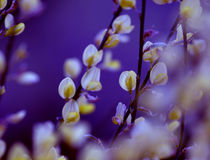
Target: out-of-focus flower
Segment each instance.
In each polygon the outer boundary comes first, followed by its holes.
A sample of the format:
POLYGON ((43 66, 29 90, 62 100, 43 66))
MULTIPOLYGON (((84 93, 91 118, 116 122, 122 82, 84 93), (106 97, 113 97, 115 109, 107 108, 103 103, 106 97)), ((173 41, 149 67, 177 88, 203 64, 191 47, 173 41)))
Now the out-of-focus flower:
MULTIPOLYGON (((183 41, 183 28, 181 24, 179 24, 177 28, 177 30, 176 39, 172 42, 175 43, 183 41)), ((187 33, 187 39, 188 41, 191 37, 192 39, 193 34, 194 33, 187 33)))
POLYGON ((0 53, 0 74, 4 71, 6 63, 5 61, 5 57, 3 53, 2 52, 1 50, 0 53))
POLYGON ((46 157, 46 154, 44 158, 43 156, 43 160, 65 160, 67 159, 63 156, 60 156, 56 148, 54 147, 52 147, 49 151, 46 157))
POLYGON ((33 143, 34 155, 38 160, 38 157, 42 157, 43 155, 47 155, 48 152, 50 148, 54 146, 56 144, 57 138, 54 131, 54 126, 52 122, 44 122, 46 123, 41 123, 34 126, 33 131, 33 143))
POLYGON ((81 64, 80 60, 76 58, 71 58, 67 59, 64 63, 64 72, 66 76, 69 76, 74 79, 78 77, 81 72, 82 67, 81 64))
POLYGON ((65 125, 62 125, 60 129, 60 131, 65 142, 69 145, 75 147, 79 147, 84 144, 87 138, 86 135, 90 132, 90 128, 89 128, 88 124, 81 122, 78 123, 74 125, 68 125, 70 126, 65 125))
POLYGON ((23 32, 25 28, 25 24, 24 23, 20 23, 11 27, 6 31, 5 36, 15 36, 19 35, 23 32))
POLYGON ((178 0, 153 0, 154 3, 161 5, 174 2, 178 0))
POLYGON ((102 89, 102 86, 100 82, 100 69, 96 67, 93 67, 87 71, 83 76, 81 80, 81 84, 83 88, 84 89, 88 91, 98 91, 102 89))
POLYGON ((135 90, 136 86, 136 73, 133 71, 125 71, 123 72, 122 72, 119 78, 119 83, 121 87, 122 88, 127 91, 131 94, 132 91, 135 90))
POLYGON ((27 45, 25 43, 21 43, 15 52, 15 57, 17 61, 20 61, 24 59, 28 56, 27 45))
POLYGON ((160 56, 159 57, 160 52, 164 49, 161 47, 152 47, 153 45, 153 43, 149 41, 148 41, 144 44, 143 49, 144 52, 143 56, 143 60, 146 62, 150 62, 151 64, 157 60, 160 56))
POLYGON ((25 71, 27 72, 24 72, 18 75, 17 79, 16 79, 18 83, 25 85, 31 85, 36 83, 39 82, 40 78, 39 79, 39 75, 34 72, 29 71, 25 71))
POLYGON ((89 45, 85 48, 85 49, 83 53, 83 62, 85 66, 89 67, 97 65, 102 59, 103 53, 103 51, 102 50, 98 51, 96 47, 92 44, 91 44, 89 45))
POLYGON ((116 109, 116 113, 114 117, 112 118, 112 122, 117 125, 121 125, 119 124, 123 123, 123 120, 126 108, 125 104, 123 104, 120 102, 119 102, 116 109))
POLYGON ((119 2, 120 6, 124 9, 130 9, 135 8, 136 4, 136 0, 119 0, 119 2))
POLYGON ((7 15, 5 18, 4 24, 5 22, 5 28, 8 29, 11 27, 15 25, 14 16, 11 14, 7 14, 7 15))
POLYGON ((179 127, 180 126, 180 122, 176 120, 174 121, 173 121, 167 125, 168 130, 172 132, 176 131, 179 127))
POLYGON ((62 112, 62 116, 64 120, 65 123, 68 124, 75 123, 79 121, 80 117, 79 111, 79 107, 77 101, 76 101, 72 99, 66 103, 63 108, 62 112))
POLYGON ((95 108, 95 105, 92 103, 90 103, 88 102, 86 97, 82 95, 83 96, 80 96, 78 100, 76 101, 78 101, 79 109, 80 113, 83 114, 89 114, 93 112, 94 112, 95 108))
POLYGON ((117 46, 117 45, 119 42, 119 36, 116 34, 112 34, 114 35, 110 35, 107 39, 104 45, 105 48, 112 48, 116 46, 117 46))
POLYGON ((175 106, 170 112, 169 115, 169 119, 172 120, 179 120, 181 118, 182 114, 181 109, 175 106))
POLYGON ((200 55, 200 53, 204 52, 206 48, 206 42, 204 40, 200 39, 196 39, 192 41, 192 44, 188 44, 188 48, 189 52, 191 55, 196 55, 194 56, 199 55, 200 55))
POLYGON ((0 138, 0 157, 1 159, 4 154, 6 150, 6 143, 2 140, 0 138))
POLYGON ((22 144, 18 143, 14 144, 10 149, 8 154, 8 158, 6 159, 11 160, 31 160, 31 158, 29 152, 26 147, 22 144))
POLYGON ((75 85, 72 79, 68 77, 64 78, 60 83, 58 89, 59 94, 62 98, 67 100, 71 98, 75 95, 76 89, 75 85))
POLYGON ((116 71, 120 69, 121 65, 119 60, 112 60, 112 53, 108 51, 108 52, 105 53, 104 62, 103 60, 102 68, 108 70, 112 71, 116 71))
POLYGON ((10 114, 6 119, 6 121, 9 123, 15 124, 18 123, 24 119, 26 115, 26 111, 25 110, 21 110, 21 111, 16 112, 18 113, 10 114))
POLYGON ((0 140, 2 138, 7 128, 8 127, 4 124, 1 124, 0 122, 0 140))
POLYGON ((131 23, 131 19, 129 15, 122 15, 118 17, 114 20, 114 21, 112 25, 113 33, 117 33, 122 34, 130 33, 134 28, 133 24, 132 26, 131 23))
POLYGON ((152 69, 150 75, 150 80, 153 85, 163 85, 167 83, 168 79, 167 73, 167 69, 166 65, 162 62, 158 62, 152 69))
POLYGON ((20 0, 19 2, 21 13, 23 18, 27 18, 31 16, 33 16, 40 13, 43 9, 44 8, 43 4, 41 0, 20 0))
POLYGON ((99 145, 93 144, 89 144, 85 146, 81 153, 79 157, 79 160, 91 160, 89 159, 94 160, 105 160, 110 159, 107 157, 109 157, 105 150, 101 147, 99 145))
POLYGON ((7 0, 0 0, 0 10, 2 10, 6 7, 7 3, 7 0))
POLYGON ((200 4, 200 0, 183 0, 180 5, 180 12, 183 17, 190 19, 195 19, 200 17, 202 13, 202 8, 200 4))

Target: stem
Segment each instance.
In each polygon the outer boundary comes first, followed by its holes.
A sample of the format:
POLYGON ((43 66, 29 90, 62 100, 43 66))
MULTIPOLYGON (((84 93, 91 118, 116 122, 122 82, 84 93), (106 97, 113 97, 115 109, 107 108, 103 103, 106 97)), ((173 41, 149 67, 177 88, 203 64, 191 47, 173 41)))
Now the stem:
MULTIPOLYGON (((104 37, 103 38, 103 39, 99 47, 98 46, 98 50, 99 50, 103 49, 106 42, 109 36, 109 31, 112 27, 112 25, 115 19, 119 16, 122 11, 122 8, 119 6, 117 10, 115 11, 112 19, 108 27, 107 26, 107 30, 104 37)), ((79 97, 82 90, 82 88, 81 83, 80 83, 76 91, 76 93, 73 98, 75 100, 77 100, 79 97)))
POLYGON ((187 61, 188 57, 187 59, 188 55, 187 51, 188 53, 187 48, 187 37, 186 24, 185 19, 183 19, 182 22, 183 30, 183 34, 184 48, 184 61, 186 68, 187 66, 187 61))
POLYGON ((140 79, 142 67, 143 53, 144 37, 144 28, 145 20, 146 4, 146 0, 142 0, 142 6, 140 22, 141 23, 140 26, 140 33, 139 38, 140 36, 139 42, 140 40, 139 44, 140 42, 139 49, 139 56, 138 65, 137 80, 135 94, 135 98, 133 103, 134 111, 132 113, 132 118, 131 122, 133 123, 135 120, 136 115, 137 111, 137 105, 138 95, 140 83, 140 79))
POLYGON ((180 20, 180 16, 178 15, 172 27, 168 36, 166 40, 166 42, 167 44, 175 32, 178 24, 180 20))
MULTIPOLYGON (((6 86, 5 85, 6 81, 9 70, 9 67, 12 54, 12 49, 14 42, 15 37, 13 36, 9 38, 8 43, 6 49, 5 55, 6 61, 6 65, 3 73, 2 74, 0 81, 0 87, 6 86)), ((0 102, 2 98, 2 95, 0 95, 0 102)))

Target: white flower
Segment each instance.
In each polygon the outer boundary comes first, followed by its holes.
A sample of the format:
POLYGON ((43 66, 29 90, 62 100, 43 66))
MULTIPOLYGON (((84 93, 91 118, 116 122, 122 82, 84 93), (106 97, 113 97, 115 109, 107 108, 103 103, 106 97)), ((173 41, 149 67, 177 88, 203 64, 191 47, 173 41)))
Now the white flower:
POLYGON ((14 21, 14 16, 11 14, 7 14, 7 16, 5 18, 4 24, 5 22, 5 28, 8 29, 13 26, 14 26, 15 22, 14 21))
POLYGON ((0 52, 0 73, 2 73, 4 71, 6 63, 5 61, 5 57, 3 53, 2 52, 1 50, 0 52))
POLYGON ((204 40, 200 39, 194 39, 192 42, 192 44, 188 44, 188 49, 190 54, 196 56, 203 52, 204 52, 204 51, 206 48, 206 42, 204 40))
POLYGON ((30 155, 29 157, 29 153, 27 149, 23 144, 17 143, 13 145, 10 149, 8 155, 8 160, 31 160, 30 155))
POLYGON ((156 64, 152 69, 150 75, 150 80, 153 85, 163 85, 167 83, 168 79, 167 73, 167 69, 166 65, 162 62, 160 62, 156 64))
POLYGON ((6 143, 2 140, 0 138, 0 157, 1 159, 4 154, 6 150, 6 143))
POLYGON ((132 26, 131 23, 131 19, 129 15, 122 15, 118 17, 114 20, 114 21, 112 25, 113 32, 116 33, 122 34, 126 33, 130 33, 134 28, 133 24, 132 26))
POLYGON ((75 95, 76 89, 75 85, 72 79, 68 77, 64 78, 60 83, 58 89, 59 94, 62 98, 67 100, 71 98, 75 95))
POLYGON ((123 88, 125 90, 130 92, 131 94, 132 90, 135 90, 136 86, 136 73, 133 71, 125 71, 123 72, 122 72, 119 79, 119 83, 122 89, 123 88))
POLYGON ((53 123, 48 121, 48 122, 38 124, 34 126, 33 131, 33 143, 35 156, 40 156, 42 154, 46 155, 51 147, 55 145, 56 141, 56 135, 55 137, 54 127, 53 123))
POLYGON ((92 44, 91 44, 89 45, 85 48, 85 49, 83 53, 83 62, 85 66, 90 67, 97 65, 102 59, 103 53, 103 51, 102 50, 98 51, 96 47, 92 44))
POLYGON ((81 86, 82 84, 83 89, 90 91, 98 91, 102 89, 102 86, 100 82, 100 69, 96 67, 93 67, 87 71, 83 76, 81 82, 81 86))
POLYGON ((130 9, 135 8, 136 4, 136 0, 119 0, 119 2, 120 6, 124 9, 130 9))
POLYGON ((80 59, 74 58, 70 58, 66 60, 64 64, 64 72, 66 76, 69 76, 74 79, 75 78, 77 78, 81 72, 82 66, 81 68, 81 64, 79 60, 80 59))
POLYGON ((123 123, 123 120, 126 108, 125 104, 123 104, 120 102, 119 102, 116 109, 116 114, 115 115, 112 119, 113 123, 117 125, 119 125, 123 123))
POLYGON ((86 97, 84 96, 80 96, 78 100, 76 101, 78 101, 79 109, 80 113, 83 114, 89 114, 95 111, 95 105, 93 103, 89 103, 86 97))
POLYGON ((64 120, 64 121, 66 124, 75 123, 79 121, 80 117, 79 111, 79 107, 77 101, 76 101, 72 99, 71 100, 67 102, 64 106, 62 110, 62 116, 64 120))
POLYGON ((7 0, 0 0, 0 10, 2 10, 6 7, 7 3, 7 0))
POLYGON ((60 129, 62 136, 62 137, 66 143, 70 145, 71 146, 75 147, 79 147, 84 144, 87 138, 86 136, 90 131, 90 130, 89 126, 85 123, 79 122, 81 123, 74 124, 76 125, 72 125, 66 126, 68 125, 62 125, 61 130, 60 129))
POLYGON ((110 52, 106 52, 105 55, 102 67, 104 68, 102 69, 106 69, 112 71, 116 71, 120 69, 121 65, 119 60, 113 60, 112 57, 112 53, 110 52))
POLYGON ((8 123, 13 123, 14 124, 18 123, 24 119, 26 115, 26 111, 25 110, 21 110, 16 113, 9 115, 6 120, 8 123))
POLYGON ((26 71, 28 72, 24 72, 19 75, 18 74, 17 82, 24 85, 31 85, 35 83, 39 82, 40 79, 38 74, 35 73, 30 71, 26 71))

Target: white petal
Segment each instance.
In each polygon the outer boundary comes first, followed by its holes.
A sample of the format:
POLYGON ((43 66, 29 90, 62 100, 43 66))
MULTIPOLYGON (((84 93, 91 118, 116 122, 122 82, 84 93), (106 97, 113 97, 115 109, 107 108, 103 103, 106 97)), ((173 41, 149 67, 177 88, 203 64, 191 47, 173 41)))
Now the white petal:
POLYGON ((64 71, 66 75, 71 77, 72 78, 77 78, 80 73, 82 68, 81 69, 81 64, 79 60, 80 59, 74 58, 69 58, 71 59, 67 59, 64 64, 64 71))
POLYGON ((14 16, 11 14, 7 14, 7 16, 5 18, 5 28, 8 29, 13 26, 14 26, 15 22, 14 21, 14 16))
POLYGON ((72 79, 68 77, 64 78, 60 83, 58 89, 59 95, 64 99, 69 99, 73 97, 75 95, 76 89, 75 85, 72 79))
POLYGON ((30 71, 26 71, 28 72, 24 72, 19 75, 17 81, 18 82, 21 84, 25 85, 29 85, 39 82, 40 79, 38 74, 35 73, 30 71))
POLYGON ((24 110, 22 110, 18 112, 10 115, 7 117, 7 120, 10 124, 11 123, 15 124, 18 123, 24 119, 26 115, 26 111, 24 110))
POLYGON ((136 88, 136 73, 133 71, 126 71, 122 72, 119 79, 119 83, 121 87, 125 90, 130 92, 136 88))

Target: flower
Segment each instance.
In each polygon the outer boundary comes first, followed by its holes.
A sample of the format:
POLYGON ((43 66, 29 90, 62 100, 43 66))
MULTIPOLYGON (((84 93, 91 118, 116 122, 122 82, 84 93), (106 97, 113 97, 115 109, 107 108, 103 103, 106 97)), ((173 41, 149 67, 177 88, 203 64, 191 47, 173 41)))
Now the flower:
POLYGON ((187 45, 190 54, 192 55, 196 55, 194 56, 199 55, 200 55, 200 53, 204 52, 204 51, 206 48, 206 42, 204 40, 200 39, 194 39, 192 42, 192 44, 188 44, 188 47, 187 45))
POLYGON ((102 50, 98 51, 96 47, 92 44, 91 44, 89 45, 85 48, 85 49, 83 53, 83 61, 84 65, 88 67, 89 68, 96 65, 102 60, 103 52, 102 50))
POLYGON ((167 69, 166 65, 162 62, 158 62, 152 69, 150 75, 150 80, 153 85, 163 85, 167 83, 168 79, 167 73, 167 69))
POLYGON ((117 33, 121 34, 130 33, 134 28, 133 24, 132 26, 131 23, 131 19, 129 15, 122 15, 118 17, 117 17, 114 21, 112 25, 113 33, 117 33))
POLYGON ((76 89, 75 85, 72 79, 68 77, 64 78, 60 83, 58 89, 59 94, 62 98, 67 100, 71 98, 75 95, 76 89))
POLYGON ((15 17, 11 14, 7 14, 5 18, 4 24, 5 22, 5 28, 8 29, 13 26, 15 25, 14 18, 15 17))
POLYGON ((70 58, 66 60, 64 64, 64 72, 66 76, 69 76, 74 79, 75 78, 77 78, 81 72, 82 67, 81 66, 81 61, 80 63, 79 59, 75 58, 70 58))
POLYGON ((93 67, 87 71, 83 76, 81 80, 81 84, 83 88, 84 89, 90 91, 98 91, 102 89, 102 86, 100 82, 100 69, 96 67, 93 67))
POLYGON ((0 10, 2 10, 6 7, 7 3, 7 0, 0 0, 0 10))
POLYGON ((121 65, 119 60, 112 60, 112 53, 109 51, 108 50, 105 54, 104 60, 102 66, 102 68, 108 70, 112 71, 116 71, 120 69, 121 65))
POLYGON ((30 155, 29 157, 29 152, 26 147, 22 144, 21 143, 17 143, 13 145, 10 149, 8 154, 8 158, 6 159, 11 160, 31 160, 30 155))
POLYGON ((112 122, 117 125, 119 125, 123 123, 123 120, 126 108, 125 104, 123 104, 120 102, 119 102, 116 109, 116 113, 114 117, 112 118, 112 122))
POLYGON ((0 138, 0 157, 1 159, 4 154, 6 150, 6 143, 2 140, 0 138))
POLYGON ((27 72, 24 72, 18 75, 17 80, 18 83, 25 85, 31 85, 39 82, 40 79, 38 74, 35 73, 30 71, 25 71, 27 72))
POLYGON ((15 36, 19 35, 23 32, 25 28, 25 24, 24 23, 20 23, 18 24, 17 24, 11 27, 6 31, 5 36, 15 36))
POLYGON ((15 124, 18 123, 24 119, 26 115, 26 111, 25 110, 21 110, 16 113, 12 114, 10 114, 6 119, 6 121, 9 123, 15 124))
POLYGON ((181 110, 177 107, 176 106, 170 111, 169 115, 169 119, 172 120, 179 120, 182 115, 182 114, 181 110))
POLYGON ((80 113, 83 114, 89 114, 93 112, 94 112, 95 108, 95 105, 93 103, 89 103, 86 97, 82 95, 83 96, 80 96, 78 100, 76 101, 78 101, 79 109, 80 113))
POLYGON ((168 3, 171 3, 177 0, 153 0, 154 3, 161 5, 168 3))
POLYGON ((122 72, 119 79, 119 83, 121 87, 122 88, 127 91, 131 93, 133 89, 134 90, 136 87, 136 73, 133 71, 125 71, 123 72, 122 72))
POLYGON ((124 9, 130 9, 135 8, 136 4, 136 0, 119 0, 119 2, 120 6, 124 9))
POLYGON ((76 101, 72 99, 68 101, 64 106, 62 112, 62 116, 63 118, 65 123, 68 124, 75 123, 79 121, 80 117, 79 111, 79 107, 77 101, 76 101))

